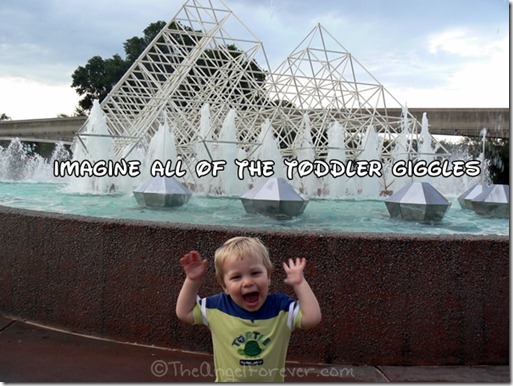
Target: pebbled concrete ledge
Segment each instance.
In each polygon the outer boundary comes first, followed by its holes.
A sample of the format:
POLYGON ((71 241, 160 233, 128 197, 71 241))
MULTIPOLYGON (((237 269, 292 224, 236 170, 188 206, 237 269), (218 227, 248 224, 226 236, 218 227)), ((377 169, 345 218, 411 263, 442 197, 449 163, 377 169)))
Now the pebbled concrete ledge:
MULTIPOLYGON (((269 248, 276 266, 271 290, 293 293, 283 282, 281 263, 290 257, 303 256, 309 260, 306 275, 320 302, 323 313, 323 324, 315 330, 294 332, 287 359, 309 362, 389 366, 504 365, 509 363, 509 236, 432 236, 384 234, 287 232, 106 219, 0 207, 0 314, 73 332, 129 342, 201 352, 211 352, 210 336, 205 328, 180 324, 174 313, 176 298, 184 277, 177 261, 187 250, 196 249, 211 260, 216 248, 228 238, 237 235, 259 236, 269 248)), ((206 295, 219 291, 211 264, 201 294, 206 295)))

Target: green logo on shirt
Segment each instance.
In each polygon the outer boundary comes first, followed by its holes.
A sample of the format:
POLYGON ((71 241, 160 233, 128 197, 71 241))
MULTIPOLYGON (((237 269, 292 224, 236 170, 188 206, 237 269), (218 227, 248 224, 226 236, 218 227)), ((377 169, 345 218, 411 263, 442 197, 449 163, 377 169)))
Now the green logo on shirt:
POLYGON ((258 331, 249 331, 244 334, 239 335, 238 337, 233 340, 232 345, 238 347, 237 352, 241 355, 252 358, 260 355, 271 341, 271 339, 266 337, 258 331))

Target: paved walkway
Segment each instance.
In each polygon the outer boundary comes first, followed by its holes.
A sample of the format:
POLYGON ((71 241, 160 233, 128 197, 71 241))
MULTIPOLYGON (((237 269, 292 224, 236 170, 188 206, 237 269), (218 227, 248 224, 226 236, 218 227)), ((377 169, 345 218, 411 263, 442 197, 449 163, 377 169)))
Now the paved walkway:
MULTIPOLYGON (((174 382, 211 382, 215 379, 212 359, 211 355, 172 350, 115 342, 72 334, 6 318, 0 316, 0 382, 174 382)), ((357 366, 327 365, 287 362, 286 381, 291 382, 483 382, 510 382, 509 366, 447 366, 441 367, 357 366)))

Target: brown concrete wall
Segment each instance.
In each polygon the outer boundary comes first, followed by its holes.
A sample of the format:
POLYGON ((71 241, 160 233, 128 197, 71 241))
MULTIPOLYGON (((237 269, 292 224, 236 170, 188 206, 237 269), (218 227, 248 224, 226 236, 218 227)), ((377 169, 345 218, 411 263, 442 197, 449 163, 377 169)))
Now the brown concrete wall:
MULTIPOLYGON (((211 351, 209 333, 204 327, 184 325, 177 320, 173 308, 184 277, 177 260, 186 252, 195 248, 211 259, 216 248, 229 237, 242 234, 259 236, 268 246, 276 264, 271 290, 292 293, 283 282, 281 263, 290 257, 305 256, 308 260, 306 275, 320 302, 323 313, 323 324, 315 330, 294 332, 288 358, 320 362, 352 364, 391 365, 507 364, 509 356, 509 240, 507 236, 474 237, 446 236, 287 233, 104 219, 53 214, 0 207, 0 313, 68 330, 126 341, 198 351, 211 351)), ((219 290, 210 264, 209 277, 200 294, 207 295, 219 290)))

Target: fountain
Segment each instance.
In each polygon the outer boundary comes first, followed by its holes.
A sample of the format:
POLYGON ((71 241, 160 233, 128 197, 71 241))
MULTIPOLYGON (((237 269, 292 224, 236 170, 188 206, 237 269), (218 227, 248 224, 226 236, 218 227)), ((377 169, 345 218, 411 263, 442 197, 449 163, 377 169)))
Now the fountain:
POLYGON ((24 173, 24 167, 27 156, 20 141, 12 141, 5 153, 3 165, 3 170, 2 174, 4 174, 7 180, 20 180, 24 173))
MULTIPOLYGON (((209 146, 212 146, 212 142, 211 125, 210 109, 208 103, 204 103, 201 109, 200 121, 199 130, 199 137, 195 143, 196 163, 197 164, 202 161, 209 160, 213 160, 213 156, 209 146)), ((197 182, 196 186, 199 191, 203 191, 210 192, 210 181, 207 181, 208 177, 205 177, 197 182)))
POLYGON ((480 157, 482 167, 481 178, 480 182, 474 185, 464 192, 458 198, 458 202, 463 209, 467 209, 474 210, 477 214, 490 217, 496 217, 509 218, 509 185, 497 185, 493 184, 489 187, 485 182, 486 168, 487 162, 485 157, 486 139, 487 128, 481 129, 482 147, 482 151, 480 157))
MULTIPOLYGON (((174 122, 166 113, 162 113, 158 128, 147 144, 142 143, 131 156, 141 163, 140 174, 136 176, 70 177, 63 191, 80 195, 89 194, 109 194, 129 196, 141 206, 181 206, 189 203, 191 197, 195 197, 187 208, 192 211, 182 219, 170 220, 153 212, 137 212, 138 216, 163 218, 167 221, 195 221, 192 213, 212 204, 207 201, 216 197, 226 198, 213 203, 230 204, 221 218, 218 211, 213 219, 203 215, 202 222, 213 223, 220 221, 230 226, 243 208, 249 216, 254 213, 273 214, 268 211, 255 209, 258 205, 248 203, 250 199, 263 200, 257 188, 249 189, 258 185, 265 186, 270 177, 276 178, 285 175, 284 161, 273 134, 274 130, 269 120, 262 122, 253 152, 247 152, 238 144, 235 124, 237 113, 232 109, 224 119, 216 141, 212 136, 214 130, 210 116, 210 106, 206 103, 202 108, 202 117, 199 128, 200 138, 196 144, 197 155, 194 162, 225 160, 225 166, 218 176, 194 177, 194 169, 186 168, 178 171, 170 170, 177 176, 150 175, 149 170, 163 172, 166 164, 182 168, 182 155, 178 155, 175 133, 179 131, 174 122), (259 161, 273 162, 272 175, 263 175, 261 170, 254 165, 259 161), (258 173, 242 172, 235 167, 243 160, 254 162, 253 172, 258 169, 258 173), (194 195, 184 185, 190 185, 193 180, 194 195), (75 187, 76 179, 80 180, 79 189, 75 187), (237 206, 236 201, 240 196, 241 206, 237 206), (155 198, 159 191, 163 198, 155 198), (162 166, 155 170, 154 165, 162 166)), ((375 227, 364 225, 359 229, 354 219, 349 221, 355 231, 380 232, 385 228, 404 233, 410 232, 408 225, 391 227, 381 222, 381 215, 371 214, 379 205, 394 218, 397 211, 390 212, 391 203, 399 193, 384 201, 380 194, 381 182, 377 177, 326 176, 322 180, 311 173, 307 182, 296 176, 287 182, 292 190, 308 190, 310 195, 301 196, 305 203, 310 202, 310 209, 304 214, 306 205, 300 205, 292 212, 284 212, 282 218, 304 217, 303 221, 295 222, 295 226, 321 230, 326 229, 338 231, 342 230, 340 215, 328 210, 323 219, 314 219, 308 212, 324 213, 324 207, 345 204, 360 208, 354 214, 364 220, 368 218, 375 227)), ((111 141, 105 141, 105 119, 99 106, 95 104, 87 129, 82 135, 84 141, 94 141, 94 159, 89 152, 84 152, 77 141, 74 158, 81 162, 107 158, 112 151, 111 141), (106 154, 99 152, 103 148, 106 154)), ((347 163, 347 151, 345 147, 343 126, 338 122, 333 122, 327 134, 327 160, 336 160, 342 163, 347 163)), ((373 125, 368 125, 361 140, 361 149, 354 162, 374 160, 379 164, 380 154, 383 145, 373 125)), ((298 139, 300 159, 306 161, 307 153, 312 157, 311 136, 308 116, 303 116, 301 124, 306 133, 298 139)), ((427 118, 424 114, 422 126, 422 141, 419 156, 426 161, 432 146, 427 123, 427 118)), ((430 203, 424 196, 421 201, 413 204, 428 206, 416 220, 422 222, 438 222, 444 225, 441 217, 436 219, 430 214, 439 203, 430 203)), ((446 230, 458 233, 459 212, 449 211, 446 230)), ((399 139, 395 150, 410 146, 406 140, 399 139)), ((428 227, 414 232, 440 232, 440 228, 433 229, 428 227)), ((397 201, 399 207, 407 205, 401 192, 401 197, 397 201)), ((408 128, 404 111, 402 128, 407 132, 408 128)), ((284 204, 274 203, 278 208, 290 205, 285 197, 284 204)), ((270 225, 279 229, 285 225, 275 223, 270 225)), ((279 202, 281 193, 271 199, 279 202)), ((398 217, 411 220, 412 216, 406 215, 398 217)), ((241 218, 240 226, 248 222, 241 218)), ((396 154, 401 161, 402 154, 396 154)), ((16 155, 20 151, 12 150, 16 155)), ((20 148, 12 145, 12 149, 20 148)))
MULTIPOLYGON (((83 163, 93 164, 99 161, 114 159, 114 141, 107 128, 107 124, 99 102, 95 100, 89 117, 83 129, 72 147, 73 159, 83 163)), ((81 194, 92 193, 111 193, 116 191, 116 179, 109 176, 98 177, 93 175, 87 178, 81 176, 71 175, 67 188, 72 192, 81 194)))
MULTIPOLYGON (((118 211, 126 216, 140 218, 148 217, 167 221, 233 224, 248 224, 247 218, 241 217, 241 210, 250 216, 257 212, 276 217, 279 212, 289 219, 300 216, 302 220, 293 222, 295 227, 318 230, 380 232, 382 227, 401 233, 411 233, 409 225, 391 227, 382 221, 387 209, 391 217, 426 222, 437 222, 446 228, 415 228, 415 232, 479 232, 488 233, 486 219, 478 216, 470 220, 459 218, 466 215, 454 209, 434 210, 448 203, 446 198, 430 202, 436 187, 425 188, 427 181, 412 177, 407 186, 424 186, 415 191, 428 192, 414 202, 404 201, 413 194, 400 189, 386 201, 380 194, 380 180, 377 176, 352 177, 327 175, 320 179, 312 173, 304 178, 296 177, 285 182, 285 162, 274 135, 275 130, 269 120, 263 120, 256 141, 244 147, 238 142, 235 110, 229 110, 215 140, 212 135, 215 131, 210 115, 209 105, 204 103, 198 130, 200 134, 195 144, 196 154, 193 163, 221 161, 226 163, 217 177, 210 175, 198 177, 193 169, 183 166, 183 155, 178 153, 175 133, 179 131, 174 120, 163 111, 157 128, 147 144, 141 142, 129 156, 141 165, 139 175, 99 176, 60 178, 65 184, 61 190, 66 195, 58 200, 70 201, 71 197, 89 195, 111 195, 120 197, 118 211), (187 210, 174 215, 130 211, 130 200, 142 206, 181 206, 188 203, 187 210), (288 192, 307 191, 311 194, 298 195, 293 199, 280 188, 271 197, 265 193, 272 184, 276 187, 289 186, 288 192), (400 215, 408 205, 425 205, 418 216, 400 215), (343 218, 354 209, 345 206, 358 208, 359 220, 346 223, 343 218), (223 215, 210 209, 203 215, 204 208, 210 208, 213 203, 224 206, 223 215), (272 164, 271 173, 264 173, 264 169, 258 166, 261 160, 272 164), (462 222, 471 225, 467 230, 461 226, 462 222), (337 205, 344 211, 338 214, 337 205), (133 197, 126 203, 125 197, 133 197), (219 199, 210 202, 214 196, 219 199), (194 194, 189 189, 192 185, 194 194)), ((95 104, 85 129, 75 142, 73 159, 80 163, 107 159, 113 153, 112 138, 106 135, 106 121, 99 104, 95 104)), ((33 162, 27 153, 23 151, 19 140, 0 153, 2 161, 0 167, 7 179, 14 174, 11 170, 26 170, 33 162), (13 169, 13 158, 23 165, 13 169)), ((326 160, 335 160, 342 164, 348 164, 344 129, 340 122, 334 121, 327 132, 326 160)), ((373 160, 380 166, 383 144, 373 125, 368 125, 362 137, 359 151, 353 162, 373 160)), ((301 128, 306 132, 298 138, 298 161, 304 162, 315 153, 308 116, 303 115, 301 128)), ((407 140, 408 126, 403 111, 402 133, 396 141, 394 153, 398 160, 405 160, 405 151, 410 145, 407 140)), ((426 159, 432 146, 425 114, 422 126, 422 141, 418 157, 426 159)), ((432 182, 444 181, 438 184, 452 190, 452 184, 445 183, 445 177, 430 178, 432 182)), ((60 145, 53 154, 51 162, 65 156, 60 145)), ((285 226, 284 222, 267 224, 279 230, 285 226)), ((443 195, 454 196, 453 191, 437 190, 443 195)), ((499 232, 508 234, 508 224, 499 232)), ((105 211, 102 215, 115 216, 119 215, 105 211)), ((49 172, 33 172, 29 174, 45 175, 49 172)), ((484 181, 484 172, 475 178, 484 181)), ((475 184, 475 180, 469 179, 464 183, 475 184)), ((250 226, 258 226, 258 222, 250 221, 250 226)), ((51 166, 42 164, 42 169, 46 168, 51 170, 51 166)), ((89 207, 77 202, 76 207, 89 207)), ((63 212, 62 204, 55 203, 63 212)), ((498 232, 493 226, 490 232, 498 232)), ((469 189, 463 185, 459 189, 469 189)))
POLYGON ((281 154, 277 143, 273 135, 273 129, 268 119, 262 125, 258 140, 261 145, 257 149, 253 157, 258 160, 267 160, 273 162, 273 174, 275 177, 284 178, 285 176, 284 166, 283 162, 283 158, 281 154))
MULTIPOLYGON (((232 170, 233 176, 229 180, 212 177, 208 183, 203 180, 208 177, 196 178, 193 193, 185 187, 190 185, 194 170, 183 168, 179 178, 147 174, 153 164, 180 166, 181 158, 176 150, 174 122, 164 114, 148 145, 139 147, 137 152, 131 152, 141 164, 140 176, 101 177, 108 179, 108 183, 101 182, 101 178, 90 177, 59 179, 66 185, 41 186, 47 193, 45 201, 63 212, 78 213, 79 208, 84 208, 84 214, 95 214, 96 206, 79 202, 88 199, 91 194, 97 195, 97 201, 115 199, 98 215, 110 217, 124 216, 136 219, 151 219, 168 222, 191 222, 258 227, 260 223, 275 229, 304 229, 341 232, 350 231, 381 233, 383 229, 401 233, 475 233, 480 234, 495 233, 508 234, 510 230, 506 221, 499 231, 496 225, 487 224, 488 217, 474 216, 456 208, 448 209, 436 228, 427 226, 420 229, 407 223, 400 225, 388 223, 385 217, 390 203, 379 195, 379 179, 353 177, 349 178, 326 176, 310 191, 321 192, 323 196, 303 197, 305 205, 299 205, 293 214, 289 212, 285 213, 290 218, 295 219, 291 228, 284 222, 271 222, 260 217, 252 217, 255 212, 267 212, 254 209, 256 204, 248 204, 248 198, 261 199, 264 190, 257 194, 260 185, 264 186, 270 177, 277 178, 284 174, 284 163, 273 134, 273 128, 268 120, 262 123, 255 150, 241 156, 237 145, 233 143, 234 135, 222 137, 223 143, 210 139, 208 133, 213 131, 202 121, 203 138, 207 138, 209 142, 198 142, 198 149, 205 149, 205 153, 196 158, 208 157, 214 159, 223 153, 233 160, 245 157, 253 162, 264 160, 273 162, 275 175, 251 175, 248 168, 241 179, 237 177, 240 171, 232 170), (132 211, 133 206, 138 203, 142 206, 188 204, 185 209, 178 212, 132 211), (227 193, 235 183, 248 187, 240 194, 227 193), (150 198, 158 190, 164 195, 177 195, 176 199, 150 198), (148 192, 148 200, 143 199, 143 193, 148 186, 159 187, 148 192), (106 187, 115 185, 115 191, 99 191, 100 186, 106 187), (73 186, 78 178, 80 189, 73 186), (219 152, 219 146, 228 146, 219 152)), ((327 159, 345 160, 346 151, 340 123, 335 122, 328 133, 327 159)), ((367 144, 357 158, 363 162, 363 157, 379 159, 380 142, 373 126, 369 126, 361 143, 367 144)), ((25 197, 27 207, 40 207, 39 199, 25 197)), ((20 156, 18 151, 20 144, 9 146, 18 158, 31 159, 27 154, 20 156)), ((294 179, 287 182, 292 190, 300 190, 303 186, 294 179)), ((229 116, 223 129, 233 128, 234 111, 229 116)), ((416 219, 422 222, 433 221, 429 213, 424 211, 424 215, 416 219)), ((6 149, 1 152, 1 159, 6 160, 13 158, 6 149)), ((23 202, 19 199, 4 200, 6 204, 18 205, 23 202)), ((97 111, 93 114, 94 122, 103 122, 97 111)), ((91 159, 89 154, 78 151, 77 155, 83 154, 83 161, 91 159)), ((203 107, 204 117, 209 117, 208 106, 203 107)), ((98 152, 100 147, 95 147, 97 158, 106 158, 98 152)), ((454 200, 454 193, 440 191, 454 200)), ((0 164, 0 170, 6 170, 7 162, 0 164)), ((405 204, 402 197, 398 202, 400 206, 405 204)), ((42 168, 51 170, 51 166, 46 164, 42 168)), ((98 128, 88 126, 94 133, 98 128)), ((49 172, 39 172, 34 174, 43 175, 49 172)), ((444 184, 448 188, 452 188, 452 184, 444 184)), ((85 136, 89 141, 94 136, 85 136)), ((21 191, 20 196, 29 195, 21 191)), ((467 189, 463 184, 459 189, 467 189)), ((54 177, 49 183, 58 180, 54 177)), ((274 203, 279 209, 280 203, 274 203)), ((466 183, 474 182, 471 178, 466 183)), ((275 195, 271 200, 278 200, 275 195)), ((428 203, 423 199, 422 204, 428 203)))
POLYGON ((219 139, 214 146, 214 160, 221 160, 226 161, 224 168, 215 179, 211 189, 214 193, 227 196, 238 196, 244 192, 247 187, 243 180, 234 177, 237 175, 236 166, 234 160, 239 159, 244 160, 246 157, 244 150, 238 147, 237 131, 235 121, 237 112, 231 108, 224 121, 219 135, 219 139))
POLYGON ((484 165, 486 165, 485 151, 486 143, 486 127, 481 130, 482 145, 481 162, 482 168, 481 179, 479 183, 475 184, 467 190, 462 193, 458 198, 458 202, 463 209, 474 209, 471 202, 474 198, 482 193, 486 186, 485 182, 485 170, 484 165))
MULTIPOLYGON (((310 161, 315 158, 315 154, 311 132, 311 126, 309 116, 304 113, 296 145, 296 157, 299 162, 306 161, 310 161)), ((300 179, 300 191, 309 196, 314 196, 318 194, 319 190, 319 182, 313 173, 310 174, 300 179)))
POLYGON ((178 166, 181 160, 179 160, 176 151, 174 131, 170 128, 166 113, 163 117, 164 123, 160 125, 159 129, 151 140, 145 160, 146 165, 151 164, 152 176, 144 183, 134 190, 133 193, 139 205, 153 207, 175 207, 185 205, 190 199, 192 192, 188 189, 173 176, 168 176, 162 169, 164 164, 171 166, 174 161, 175 168, 168 173, 178 174, 178 166))
POLYGON ((61 142, 56 143, 55 147, 49 160, 47 160, 31 150, 26 149, 20 139, 14 138, 5 149, 0 146, 0 181, 25 181, 29 180, 35 182, 62 181, 62 179, 55 178, 51 168, 55 161, 59 161, 69 159, 70 153, 64 144, 61 142))
POLYGON ((424 111, 422 118, 421 125, 421 142, 419 152, 419 159, 423 159, 429 162, 433 160, 433 151, 432 140, 431 136, 429 132, 429 125, 427 115, 424 111))
MULTIPOLYGON (((357 159, 362 161, 373 160, 379 160, 381 152, 381 143, 373 125, 369 125, 363 140, 363 151, 358 155, 357 159)), ((365 176, 357 179, 352 179, 356 186, 356 191, 352 193, 354 196, 358 196, 362 198, 376 198, 379 194, 379 179, 375 176, 371 177, 369 176, 365 176)))
MULTIPOLYGON (((344 138, 345 136, 345 131, 339 122, 334 122, 330 127, 328 131, 328 141, 330 145, 327 158, 330 159, 337 159, 346 164, 346 151, 344 138)), ((343 178, 334 178, 330 176, 327 182, 327 189, 331 197, 335 199, 338 199, 346 196, 346 184, 343 178)))

